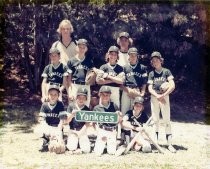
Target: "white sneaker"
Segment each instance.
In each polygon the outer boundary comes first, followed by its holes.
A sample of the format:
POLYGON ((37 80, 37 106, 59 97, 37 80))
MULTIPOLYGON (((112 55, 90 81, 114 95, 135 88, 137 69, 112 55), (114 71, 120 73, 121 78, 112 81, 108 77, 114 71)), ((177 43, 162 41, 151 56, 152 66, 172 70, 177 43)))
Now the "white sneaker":
POLYGON ((169 151, 173 153, 176 153, 176 149, 171 145, 169 145, 168 148, 169 151))

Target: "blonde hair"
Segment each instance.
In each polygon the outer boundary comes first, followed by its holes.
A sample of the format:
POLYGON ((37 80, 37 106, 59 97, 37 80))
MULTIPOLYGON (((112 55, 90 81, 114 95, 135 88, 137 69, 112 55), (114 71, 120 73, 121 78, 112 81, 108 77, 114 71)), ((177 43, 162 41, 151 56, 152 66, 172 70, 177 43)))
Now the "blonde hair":
POLYGON ((61 34, 61 30, 64 24, 65 26, 67 24, 69 26, 71 34, 74 30, 73 27, 70 21, 71 20, 65 19, 61 21, 57 30, 58 33, 61 34))

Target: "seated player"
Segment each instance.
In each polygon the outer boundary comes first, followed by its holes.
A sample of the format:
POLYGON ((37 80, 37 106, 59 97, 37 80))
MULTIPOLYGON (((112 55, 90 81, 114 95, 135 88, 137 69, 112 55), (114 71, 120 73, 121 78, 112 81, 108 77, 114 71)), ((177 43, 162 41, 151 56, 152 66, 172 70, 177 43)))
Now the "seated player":
POLYGON ((85 104, 86 101, 88 96, 88 92, 86 88, 82 87, 79 87, 77 91, 76 100, 74 103, 72 101, 69 105, 67 109, 67 112, 71 114, 68 117, 68 122, 70 122, 70 131, 68 137, 67 144, 67 148, 73 153, 88 153, 91 151, 90 142, 87 133, 87 127, 90 126, 90 123, 80 122, 76 121, 75 118, 76 111, 83 110, 84 110, 88 111, 89 109, 85 104), (78 146, 79 143, 79 147, 78 146))
MULTIPOLYGON (((106 144, 107 146, 107 150, 108 154, 115 154, 117 146, 117 124, 113 123, 99 123, 98 126, 97 138, 96 141, 94 151, 99 156, 103 154, 106 144)), ((111 91, 110 87, 106 86, 102 86, 99 91, 99 94, 100 100, 98 105, 94 107, 93 111, 104 112, 111 112, 120 114, 118 107, 112 102, 110 100, 111 95, 111 91)))
POLYGON ((42 104, 39 115, 39 123, 34 130, 34 132, 40 136, 43 140, 43 142, 42 146, 40 150, 41 152, 48 151, 48 144, 51 137, 54 136, 59 137, 59 139, 62 139, 62 132, 58 126, 60 120, 59 119, 59 113, 63 111, 64 111, 64 106, 62 102, 58 100, 60 91, 59 87, 55 85, 50 85, 48 91, 48 95, 49 101, 42 104))
MULTIPOLYGON (((142 97, 136 97, 134 100, 133 106, 133 110, 128 110, 123 118, 123 122, 122 122, 124 130, 125 128, 126 130, 126 139, 127 145, 130 141, 130 139, 132 139, 137 133, 142 131, 142 127, 139 127, 134 120, 134 118, 141 124, 146 123, 148 119, 148 117, 144 111, 143 112, 144 108, 143 104, 144 100, 142 97)), ((134 145, 134 149, 138 152, 141 148, 142 152, 148 153, 146 152, 151 152, 151 146, 149 142, 145 139, 143 134, 140 134, 137 139, 135 144, 134 145)))
POLYGON ((48 100, 48 91, 49 85, 53 85, 54 84, 59 86, 60 93, 59 98, 60 101, 62 101, 62 91, 66 88, 67 90, 67 78, 68 74, 67 71, 67 67, 62 64, 64 63, 60 63, 60 52, 59 50, 55 48, 51 48, 49 52, 50 61, 51 63, 45 67, 45 68, 42 74, 43 79, 41 87, 42 92, 42 96, 41 101, 44 102, 48 100))

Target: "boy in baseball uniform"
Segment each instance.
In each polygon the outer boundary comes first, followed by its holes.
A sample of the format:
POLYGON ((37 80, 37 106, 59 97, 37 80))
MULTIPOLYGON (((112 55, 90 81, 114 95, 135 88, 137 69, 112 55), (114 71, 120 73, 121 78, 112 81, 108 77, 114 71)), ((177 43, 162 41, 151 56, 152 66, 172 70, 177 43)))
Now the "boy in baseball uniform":
POLYGON ((89 153, 91 149, 90 144, 90 142, 88 136, 86 132, 87 126, 88 128, 89 123, 75 121, 75 115, 76 111, 83 110, 89 111, 89 109, 85 104, 86 101, 88 96, 88 92, 86 88, 82 87, 79 87, 77 91, 76 102, 74 103, 71 102, 68 107, 67 109, 67 113, 69 113, 68 118, 68 122, 70 122, 70 131, 68 137, 67 144, 67 148, 74 153, 80 152, 85 153, 89 153), (78 143, 80 148, 79 150, 78 148, 78 143))
POLYGON ((125 75, 124 77, 123 67, 117 64, 119 49, 119 48, 115 46, 111 46, 108 50, 108 52, 106 56, 106 59, 107 63, 101 66, 100 69, 101 70, 106 74, 106 76, 104 75, 100 78, 97 77, 97 84, 109 86, 109 89, 110 87, 112 93, 111 97, 111 101, 115 103, 119 108, 120 106, 120 85, 122 85, 124 80, 125 75))
MULTIPOLYGON (((139 132, 141 132, 142 128, 138 126, 134 120, 134 117, 143 127, 143 124, 147 122, 148 118, 147 114, 142 110, 144 110, 144 106, 143 105, 144 99, 141 97, 136 97, 134 100, 133 107, 134 108, 126 112, 125 116, 123 118, 123 126, 126 132, 126 139, 127 145, 130 141, 130 139, 131 139, 139 132)), ((142 150, 143 153, 151 152, 151 146, 148 140, 146 140, 143 134, 140 134, 136 140, 136 142, 134 145, 134 149, 137 151, 142 150)))
POLYGON ((59 139, 62 139, 62 132, 58 125, 59 125, 59 113, 63 111, 64 111, 64 106, 62 102, 58 100, 60 91, 59 87, 56 85, 50 85, 48 91, 48 95, 49 101, 42 104, 39 115, 39 119, 38 121, 39 123, 34 130, 34 133, 38 134, 43 140, 43 143, 41 149, 38 151, 45 152, 43 151, 48 151, 48 145, 50 138, 54 136, 59 137, 59 139))
MULTIPOLYGON (((107 146, 107 150, 108 154, 115 154, 117 146, 117 124, 113 123, 98 123, 98 127, 97 138, 95 144, 94 152, 99 156, 103 154, 106 144, 107 146)), ((111 91, 110 87, 106 86, 102 86, 99 91, 99 96, 100 98, 99 105, 95 106, 93 110, 93 111, 104 112, 109 112, 118 113, 118 115, 120 115, 119 108, 110 100, 111 96, 111 91)))
POLYGON ((163 62, 163 58, 160 53, 156 51, 151 54, 151 64, 154 69, 149 73, 148 82, 148 89, 151 94, 151 105, 152 117, 154 121, 155 130, 157 139, 158 139, 159 131, 159 117, 160 111, 161 111, 164 123, 165 123, 165 127, 166 139, 168 144, 168 148, 171 152, 175 153, 176 151, 171 142, 172 138, 171 126, 170 121, 170 106, 169 95, 175 88, 174 78, 170 70, 166 68, 162 67, 163 62), (170 83, 169 84, 169 88, 165 91, 161 91, 161 85, 166 82, 170 83))
POLYGON ((52 48, 49 50, 50 64, 46 66, 41 76, 43 77, 43 82, 42 80, 41 88, 42 96, 41 101, 44 102, 48 100, 48 91, 49 85, 55 85, 59 86, 60 93, 59 98, 60 101, 62 101, 62 93, 65 88, 67 89, 67 78, 68 74, 67 71, 67 67, 61 63, 60 62, 60 51, 56 48, 52 48))
POLYGON ((138 60, 138 52, 137 48, 134 47, 130 48, 128 52, 129 58, 129 62, 124 68, 125 77, 125 81, 123 87, 123 91, 121 101, 121 110, 124 115, 128 110, 132 109, 133 102, 135 97, 139 96, 143 97, 145 94, 146 87, 147 81, 147 71, 145 66, 141 64, 138 60))
POLYGON ((92 60, 88 57, 87 58, 86 53, 88 49, 87 44, 87 40, 85 39, 79 39, 77 42, 77 48, 78 54, 74 57, 69 60, 67 64, 68 68, 70 85, 69 88, 68 92, 69 98, 70 100, 74 100, 76 97, 78 88, 80 87, 84 87, 86 88, 88 92, 86 104, 89 108, 90 100, 90 85, 86 85, 85 82, 86 75, 87 73, 93 66, 92 60))

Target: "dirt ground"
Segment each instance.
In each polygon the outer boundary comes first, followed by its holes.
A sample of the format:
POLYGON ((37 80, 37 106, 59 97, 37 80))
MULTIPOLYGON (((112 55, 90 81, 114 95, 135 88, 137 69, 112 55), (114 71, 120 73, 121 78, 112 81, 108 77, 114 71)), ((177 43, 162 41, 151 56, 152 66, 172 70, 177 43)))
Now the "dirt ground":
MULTIPOLYGON (((109 155, 105 155, 98 157, 94 154, 71 155, 67 153, 59 155, 47 152, 41 154, 38 150, 40 145, 40 141, 33 133, 33 127, 26 123, 18 124, 14 124, 8 123, 3 126, 0 131, 1 135, 1 155, 0 168, 3 169, 81 169, 79 168, 88 169, 122 169, 126 168, 137 169, 141 168, 142 169, 210 169, 210 125, 190 123, 172 122, 174 136, 173 139, 174 144, 178 151, 174 154, 170 153, 164 146, 166 143, 163 133, 160 137, 160 142, 166 154, 159 154, 154 148, 152 153, 144 154, 140 152, 129 152, 129 154, 118 157, 109 155)), ((164 133, 162 126, 160 131, 164 133)))

